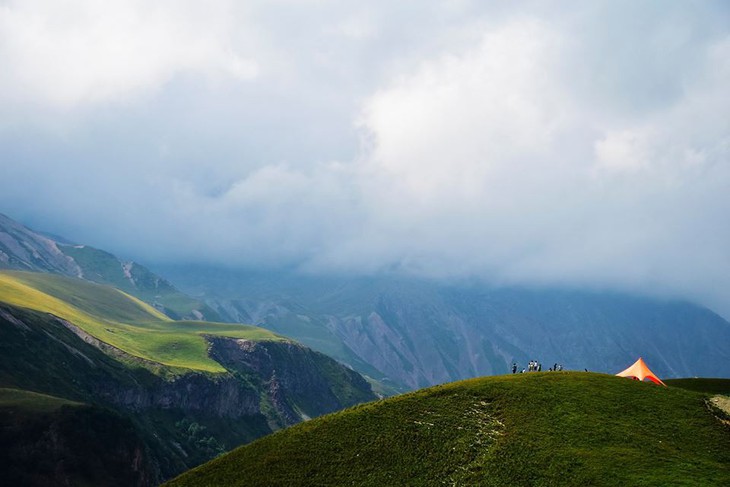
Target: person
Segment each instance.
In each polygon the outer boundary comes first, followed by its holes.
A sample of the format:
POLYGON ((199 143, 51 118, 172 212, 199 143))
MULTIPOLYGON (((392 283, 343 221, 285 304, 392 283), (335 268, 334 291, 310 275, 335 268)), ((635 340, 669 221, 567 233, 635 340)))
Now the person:
POLYGON ((553 371, 558 371, 558 365, 556 362, 553 367, 553 371))
POLYGON ((537 366, 537 371, 540 372, 541 370, 541 363, 538 363, 537 366))
POLYGON ((517 365, 518 364, 514 363, 512 365, 512 373, 515 374, 517 370, 517 365))

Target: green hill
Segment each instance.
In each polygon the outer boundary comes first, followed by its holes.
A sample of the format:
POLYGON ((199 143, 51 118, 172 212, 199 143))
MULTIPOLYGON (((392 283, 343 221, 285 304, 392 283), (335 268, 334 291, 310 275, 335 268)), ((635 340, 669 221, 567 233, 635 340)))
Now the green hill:
POLYGON ((114 255, 102 250, 83 245, 64 245, 57 242, 57 247, 66 257, 70 257, 79 267, 85 280, 103 284, 107 284, 124 291, 154 305, 167 315, 175 319, 192 318, 211 320, 219 320, 220 316, 202 302, 180 292, 170 283, 143 266, 134 262, 122 262, 114 255))
POLYGON ((195 469, 169 482, 167 486, 346 485, 460 485, 529 486, 567 485, 584 486, 668 485, 707 486, 730 485, 730 429, 717 416, 724 414, 707 406, 707 395, 675 387, 662 387, 601 374, 549 372, 482 378, 439 386, 335 413, 277 432, 195 469))
POLYGON ((261 328, 238 324, 230 324, 196 321, 174 321, 142 301, 110 286, 96 284, 75 278, 51 274, 14 271, 0 271, 0 302, 53 314, 72 323, 94 337, 133 356, 170 366, 212 372, 224 372, 226 368, 208 356, 208 343, 203 336, 210 335, 259 341, 285 341, 285 338, 261 328))

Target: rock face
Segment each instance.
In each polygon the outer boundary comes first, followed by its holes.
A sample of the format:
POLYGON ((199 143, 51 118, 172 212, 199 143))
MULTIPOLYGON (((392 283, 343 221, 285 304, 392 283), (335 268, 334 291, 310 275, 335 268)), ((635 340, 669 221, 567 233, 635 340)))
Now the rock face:
POLYGON ((202 374, 190 373, 170 380, 162 380, 153 387, 142 387, 122 388, 116 387, 112 384, 101 384, 98 390, 98 397, 124 409, 137 412, 149 409, 158 409, 162 410, 177 409, 189 413, 198 413, 212 416, 236 419, 261 414, 259 395, 257 391, 231 376, 213 377, 202 374))
POLYGON ((208 337, 211 343, 210 356, 230 370, 238 372, 259 385, 258 389, 267 390, 268 399, 284 425, 290 425, 305 419, 336 411, 349 405, 374 399, 369 385, 357 372, 334 364, 331 358, 295 343, 287 342, 257 342, 240 339, 230 339, 218 337, 208 337))
POLYGON ((570 369, 617 373, 642 355, 662 377, 723 376, 730 374, 730 356, 717 344, 730 342, 730 323, 708 310, 683 302, 665 302, 624 296, 517 290, 480 292, 447 290, 435 295, 388 294, 379 297, 367 315, 330 316, 330 327, 341 341, 361 358, 388 376, 412 388, 477 376, 507 373, 513 360, 524 367, 529 360, 540 360, 546 369, 558 362, 570 369))
POLYGON ((287 342, 254 342, 218 337, 211 339, 210 353, 230 371, 216 374, 169 369, 159 364, 147 363, 88 336, 71 324, 52 316, 6 305, 0 303, 0 386, 36 391, 112 409, 131 419, 149 450, 156 482, 193 467, 229 449, 268 433, 275 429, 361 402, 376 399, 367 382, 358 374, 330 358, 299 345, 287 342))
POLYGON ((60 249, 56 241, 32 231, 0 213, 0 268, 5 268, 23 270, 37 270, 56 273, 78 277, 82 277, 82 271, 79 265, 70 257, 64 254, 60 249))

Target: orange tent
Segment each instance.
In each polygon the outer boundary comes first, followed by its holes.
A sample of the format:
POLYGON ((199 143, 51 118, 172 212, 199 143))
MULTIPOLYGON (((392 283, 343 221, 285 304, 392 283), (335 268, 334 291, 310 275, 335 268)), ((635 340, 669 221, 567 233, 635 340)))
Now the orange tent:
POLYGON ((622 377, 634 378, 641 381, 648 379, 655 383, 660 384, 666 387, 666 386, 648 367, 641 357, 633 364, 634 365, 615 375, 622 377))

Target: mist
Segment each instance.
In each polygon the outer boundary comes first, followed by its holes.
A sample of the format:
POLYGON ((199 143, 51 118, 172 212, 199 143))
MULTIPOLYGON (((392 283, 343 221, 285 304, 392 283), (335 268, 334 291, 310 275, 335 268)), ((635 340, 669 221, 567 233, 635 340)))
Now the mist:
POLYGON ((303 272, 372 275, 391 273, 440 279, 479 277, 496 284, 589 287, 692 299, 730 317, 730 10, 724 2, 594 2, 585 5, 572 2, 408 2, 404 4, 313 1, 237 2, 106 2, 103 8, 81 0, 62 5, 37 0, 2 4, 0 15, 0 211, 32 226, 148 263, 192 263, 236 267, 297 269, 303 272))

